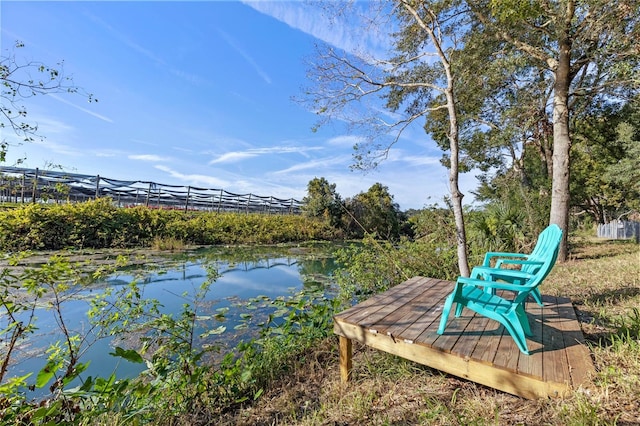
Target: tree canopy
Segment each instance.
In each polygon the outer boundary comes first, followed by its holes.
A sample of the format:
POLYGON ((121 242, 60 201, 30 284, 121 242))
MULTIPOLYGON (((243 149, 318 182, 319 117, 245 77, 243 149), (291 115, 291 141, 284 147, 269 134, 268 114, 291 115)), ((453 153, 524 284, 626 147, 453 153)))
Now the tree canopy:
POLYGON ((445 163, 449 168, 454 211, 460 198, 453 178, 458 172, 474 168, 504 176, 511 175, 531 190, 534 181, 540 194, 549 191, 549 222, 557 224, 564 230, 559 260, 566 259, 571 201, 570 179, 572 156, 580 155, 570 147, 577 142, 578 124, 606 106, 628 101, 640 90, 640 3, 626 0, 565 0, 538 2, 503 1, 397 0, 390 9, 387 2, 371 2, 378 10, 375 18, 391 23, 394 55, 386 58, 363 58, 328 48, 322 52, 312 74, 317 85, 310 93, 319 113, 369 127, 370 141, 356 147, 356 166, 375 167, 410 122, 424 119, 425 129, 446 154, 445 163), (357 120, 344 112, 344 106, 355 104, 358 111, 367 105, 362 101, 371 96, 379 97, 390 112, 401 113, 394 122, 386 122, 373 107, 366 118, 357 120), (390 140, 379 136, 388 131, 395 132, 390 140))

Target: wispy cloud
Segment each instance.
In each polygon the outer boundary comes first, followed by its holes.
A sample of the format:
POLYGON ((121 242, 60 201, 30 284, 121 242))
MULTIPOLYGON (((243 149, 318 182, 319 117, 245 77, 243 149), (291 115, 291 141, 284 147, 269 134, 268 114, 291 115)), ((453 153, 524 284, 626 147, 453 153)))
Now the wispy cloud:
POLYGON ((279 174, 288 174, 294 172, 298 172, 303 170, 314 169, 324 172, 329 168, 335 167, 336 165, 345 164, 349 162, 352 156, 349 155, 341 155, 343 156, 326 157, 328 158, 319 159, 297 164, 293 166, 282 170, 276 171, 272 174, 278 175, 279 174))
POLYGON ((210 176, 197 174, 183 174, 163 165, 156 165, 155 168, 169 174, 171 177, 195 186, 202 186, 212 188, 224 188, 228 187, 230 183, 227 181, 210 176))
POLYGON ((54 99, 62 103, 66 104, 101 120, 109 123, 113 123, 113 120, 103 115, 94 112, 90 110, 75 104, 59 96, 54 94, 50 94, 49 96, 54 99))
POLYGON ((390 27, 370 28, 373 23, 368 15, 367 2, 361 2, 366 6, 358 9, 358 13, 338 14, 332 17, 327 16, 318 2, 311 4, 306 2, 282 1, 243 1, 243 3, 259 12, 272 17, 315 38, 352 54, 364 57, 383 58, 389 50, 389 37, 385 37, 390 27))
POLYGON ((271 78, 242 47, 240 47, 237 41, 228 34, 219 28, 218 30, 219 33, 226 42, 252 66, 259 75, 267 84, 271 84, 272 82, 271 78))
POLYGON ((246 152, 230 152, 222 155, 209 162, 209 165, 215 164, 226 163, 232 163, 241 161, 245 159, 254 157, 259 155, 258 153, 246 152))
POLYGON ((116 38, 133 50, 141 54, 154 62, 162 65, 166 65, 164 60, 155 54, 151 51, 141 46, 125 34, 122 32, 116 29, 106 22, 100 18, 90 13, 85 14, 94 22, 98 24, 107 30, 116 38))
POLYGON ((210 161, 208 165, 223 163, 237 162, 249 158, 251 158, 263 155, 274 155, 289 154, 293 153, 298 154, 303 154, 309 151, 318 150, 322 150, 322 147, 291 147, 273 146, 275 147, 256 148, 243 151, 236 151, 225 153, 210 161))
POLYGON ((410 156, 404 155, 397 160, 404 161, 408 163, 412 166, 441 166, 441 157, 427 156, 410 156))
POLYGON ((171 157, 163 157, 153 154, 141 154, 139 155, 129 155, 128 158, 132 160, 135 160, 151 162, 162 162, 171 161, 171 157))
POLYGON ((171 69, 170 72, 176 76, 196 86, 209 86, 211 85, 210 81, 205 78, 195 74, 186 71, 175 69, 171 69))
POLYGON ((336 146, 351 147, 366 140, 364 137, 352 135, 343 135, 332 138, 327 141, 327 144, 336 146))

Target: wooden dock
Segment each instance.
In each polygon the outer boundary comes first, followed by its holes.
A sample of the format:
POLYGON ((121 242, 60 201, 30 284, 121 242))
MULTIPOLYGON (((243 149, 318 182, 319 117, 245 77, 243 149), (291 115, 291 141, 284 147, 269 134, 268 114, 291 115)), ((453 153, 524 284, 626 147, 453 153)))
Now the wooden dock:
POLYGON ((422 277, 415 277, 334 316, 334 331, 340 338, 340 362, 342 380, 349 381, 352 364, 352 340, 357 341, 372 347, 493 388, 529 399, 564 396, 580 387, 588 386, 594 366, 570 300, 566 298, 543 296, 544 308, 531 301, 526 307, 534 336, 527 338, 530 356, 522 354, 511 337, 500 324, 465 309, 459 318, 454 318, 452 310, 447 328, 443 336, 436 333, 440 320, 444 299, 453 290, 454 282, 422 277))

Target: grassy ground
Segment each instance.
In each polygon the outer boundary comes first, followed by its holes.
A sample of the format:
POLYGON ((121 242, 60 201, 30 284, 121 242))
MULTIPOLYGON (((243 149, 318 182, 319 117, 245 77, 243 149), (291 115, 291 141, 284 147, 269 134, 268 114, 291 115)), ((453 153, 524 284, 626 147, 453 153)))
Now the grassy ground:
POLYGON ((339 382, 337 339, 328 339, 294 363, 289 374, 276 383, 255 403, 222 415, 216 423, 222 425, 435 425, 552 424, 581 425, 640 425, 640 262, 640 249, 638 245, 624 242, 597 241, 573 238, 571 258, 567 263, 557 265, 541 288, 543 293, 570 297, 574 303, 597 370, 591 388, 578 391, 564 400, 526 400, 483 387, 354 343, 354 380, 346 387, 339 382))

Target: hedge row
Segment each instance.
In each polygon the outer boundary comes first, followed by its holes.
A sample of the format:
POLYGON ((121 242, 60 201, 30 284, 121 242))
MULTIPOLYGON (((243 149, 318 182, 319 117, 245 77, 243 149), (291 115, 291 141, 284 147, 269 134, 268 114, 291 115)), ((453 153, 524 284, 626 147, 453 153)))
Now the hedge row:
POLYGON ((27 250, 56 250, 66 248, 121 248, 149 246, 157 238, 175 238, 187 244, 203 245, 249 243, 269 244, 274 243, 329 239, 335 238, 335 230, 319 220, 297 215, 275 215, 232 213, 217 213, 150 209, 145 207, 119 208, 113 205, 109 199, 100 199, 83 203, 69 204, 33 204, 8 210, 0 211, 0 250, 10 251, 27 250))

